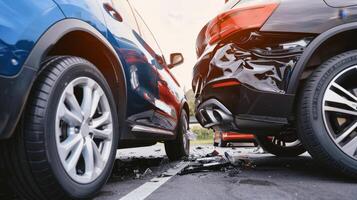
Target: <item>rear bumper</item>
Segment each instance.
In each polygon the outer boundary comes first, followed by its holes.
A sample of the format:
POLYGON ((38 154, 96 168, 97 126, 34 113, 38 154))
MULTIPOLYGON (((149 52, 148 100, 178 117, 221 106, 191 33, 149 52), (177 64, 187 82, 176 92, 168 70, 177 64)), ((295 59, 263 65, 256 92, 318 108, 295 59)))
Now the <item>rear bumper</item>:
POLYGON ((4 139, 9 138, 13 134, 17 124, 19 120, 23 109, 33 81, 36 74, 35 70, 31 68, 24 66, 19 74, 13 77, 6 77, 0 76, 0 139, 4 139))
POLYGON ((217 130, 226 131, 251 132, 252 133, 259 134, 262 132, 267 133, 268 130, 274 130, 279 129, 288 124, 288 118, 290 117, 291 111, 295 96, 293 95, 270 93, 258 91, 243 85, 238 85, 221 88, 214 88, 210 86, 217 81, 213 81, 204 88, 201 94, 196 101, 201 103, 197 104, 196 109, 196 117, 201 125, 207 128, 213 128, 217 130))
POLYGON ((223 131, 249 132, 258 134, 262 131, 281 129, 283 126, 288 125, 290 120, 294 114, 293 111, 295 95, 287 92, 290 83, 290 79, 294 71, 296 65, 305 49, 313 39, 313 36, 306 34, 272 33, 254 32, 243 32, 227 41, 223 41, 212 48, 207 48, 199 59, 194 68, 192 86, 195 92, 197 117, 198 121, 205 127, 223 131), (235 82, 238 84, 231 84, 235 82))

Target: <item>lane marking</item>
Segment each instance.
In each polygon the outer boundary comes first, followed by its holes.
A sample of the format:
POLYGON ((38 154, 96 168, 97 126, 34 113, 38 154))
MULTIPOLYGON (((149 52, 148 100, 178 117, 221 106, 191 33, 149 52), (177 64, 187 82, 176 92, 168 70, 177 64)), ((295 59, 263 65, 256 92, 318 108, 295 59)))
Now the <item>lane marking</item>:
POLYGON ((165 172, 164 172, 162 177, 156 177, 145 183, 123 197, 118 200, 143 200, 149 196, 156 190, 181 171, 187 166, 188 166, 189 162, 185 162, 183 161, 178 164, 173 168, 170 169, 165 172))

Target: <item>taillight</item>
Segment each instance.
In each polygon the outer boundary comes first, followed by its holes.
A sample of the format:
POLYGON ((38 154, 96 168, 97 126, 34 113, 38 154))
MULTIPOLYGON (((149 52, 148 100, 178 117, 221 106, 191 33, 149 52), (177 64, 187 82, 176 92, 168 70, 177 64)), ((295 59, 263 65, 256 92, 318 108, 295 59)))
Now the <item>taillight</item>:
POLYGON ((206 35, 206 39, 209 44, 213 44, 220 40, 227 38, 233 34, 243 30, 259 28, 263 26, 266 21, 271 15, 278 6, 278 1, 271 1, 267 0, 265 3, 251 4, 244 6, 240 6, 238 7, 223 13, 214 18, 209 24, 207 28, 206 35))
POLYGON ((212 87, 213 88, 229 87, 234 86, 240 85, 240 82, 236 80, 229 80, 227 81, 213 84, 212 87))

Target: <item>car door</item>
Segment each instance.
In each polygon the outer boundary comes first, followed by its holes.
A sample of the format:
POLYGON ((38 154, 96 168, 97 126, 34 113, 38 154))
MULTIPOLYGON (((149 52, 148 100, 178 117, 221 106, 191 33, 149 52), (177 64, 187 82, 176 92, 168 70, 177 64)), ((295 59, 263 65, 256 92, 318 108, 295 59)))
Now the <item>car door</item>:
POLYGON ((178 83, 167 67, 166 63, 160 48, 154 36, 142 17, 141 17, 139 13, 135 11, 136 16, 141 34, 144 39, 156 54, 156 61, 155 66, 157 69, 157 85, 159 93, 158 97, 155 100, 155 104, 154 121, 155 125, 165 129, 171 130, 175 130, 178 122, 180 110, 180 101, 183 97, 183 93, 178 83))
POLYGON ((136 125, 138 124, 148 126, 152 126, 155 107, 155 100, 159 92, 157 88, 157 71, 155 65, 155 55, 153 52, 149 51, 140 35, 136 20, 132 12, 132 9, 127 0, 100 0, 103 4, 103 11, 109 32, 108 38, 110 39, 112 43, 116 44, 115 49, 119 55, 124 68, 127 80, 127 119, 129 123, 136 125))

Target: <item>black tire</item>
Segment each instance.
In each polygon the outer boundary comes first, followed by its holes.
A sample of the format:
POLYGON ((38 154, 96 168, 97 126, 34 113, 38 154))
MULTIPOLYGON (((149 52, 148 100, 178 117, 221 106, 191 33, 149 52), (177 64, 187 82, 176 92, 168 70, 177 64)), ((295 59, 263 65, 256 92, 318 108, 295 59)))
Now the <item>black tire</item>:
POLYGON ((9 181, 14 191, 20 196, 25 199, 32 200, 42 200, 85 199, 93 197, 101 188, 106 182, 110 176, 114 162, 119 134, 118 120, 115 102, 112 96, 110 88, 105 80, 104 76, 97 70, 95 66, 82 58, 67 56, 53 57, 45 62, 43 66, 44 70, 39 76, 34 85, 27 103, 23 119, 18 127, 15 137, 8 141, 4 141, 1 147, 1 162, 4 162, 8 175, 9 181), (87 184, 80 184, 69 177, 61 163, 57 149, 54 134, 55 109, 56 110, 60 96, 67 83, 79 77, 88 77, 96 81, 102 88, 107 97, 112 115, 113 125, 113 140, 108 161, 99 177, 87 184))
MULTIPOLYGON (((0 199, 3 200, 11 200, 16 199, 16 197, 7 183, 5 177, 5 175, 1 175, 0 178, 0 199)), ((2 172, 6 171, 2 168, 1 171, 2 169, 1 173, 2 172)))
POLYGON ((297 111, 298 132, 301 139, 309 153, 317 160, 321 163, 337 172, 341 172, 346 175, 352 177, 357 178, 357 160, 350 157, 341 150, 333 140, 325 126, 323 112, 323 96, 329 85, 337 75, 352 66, 357 65, 357 51, 353 50, 336 56, 327 61, 317 68, 309 78, 306 83, 301 93, 297 107, 298 113, 297 111))
POLYGON ((261 136, 256 136, 258 143, 265 151, 279 157, 295 157, 300 155, 306 152, 306 151, 302 143, 300 142, 299 144, 292 146, 284 146, 276 144, 273 141, 273 139, 267 136, 263 136, 259 135, 261 136))
POLYGON ((168 157, 171 161, 175 161, 189 156, 190 148, 190 141, 187 135, 186 134, 189 127, 188 126, 188 117, 185 110, 181 110, 181 116, 179 122, 177 130, 177 135, 175 140, 169 141, 165 141, 165 150, 168 157), (186 146, 184 143, 184 138, 186 141, 186 146))

